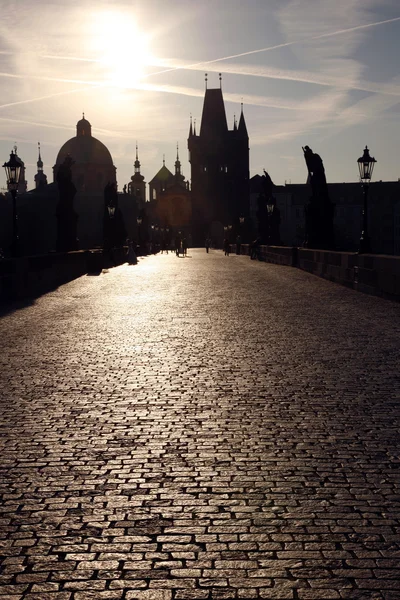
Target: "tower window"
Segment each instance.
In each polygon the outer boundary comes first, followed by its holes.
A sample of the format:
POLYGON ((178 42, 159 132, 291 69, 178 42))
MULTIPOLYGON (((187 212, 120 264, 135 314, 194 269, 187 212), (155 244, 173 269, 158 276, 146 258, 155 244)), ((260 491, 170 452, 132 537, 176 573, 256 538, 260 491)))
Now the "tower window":
POLYGON ((156 200, 156 195, 157 197, 156 192, 156 191, 153 187, 152 194, 152 199, 155 200, 156 200))

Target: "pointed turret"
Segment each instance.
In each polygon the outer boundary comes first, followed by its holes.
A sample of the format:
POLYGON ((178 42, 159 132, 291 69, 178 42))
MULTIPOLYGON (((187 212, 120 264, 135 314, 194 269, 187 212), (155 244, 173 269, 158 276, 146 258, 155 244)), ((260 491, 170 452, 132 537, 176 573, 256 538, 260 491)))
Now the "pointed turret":
POLYGON ((47 176, 44 174, 43 169, 43 162, 41 157, 41 153, 40 142, 38 142, 38 151, 37 172, 34 177, 35 183, 35 188, 37 189, 46 186, 48 182, 47 181, 47 176))
POLYGON ((189 134, 189 138, 193 137, 193 132, 192 119, 192 115, 190 115, 190 125, 189 134))
POLYGON ((181 174, 181 163, 179 159, 179 145, 177 142, 177 154, 175 164, 175 174, 176 176, 180 176, 181 174))
POLYGON ((138 145, 136 142, 136 159, 134 165, 134 170, 135 174, 139 174, 140 176, 140 162, 138 158, 138 145))
POLYGON ((243 103, 241 103, 241 112, 238 129, 238 133, 242 136, 241 137, 249 139, 248 138, 248 134, 244 116, 243 111, 243 103))

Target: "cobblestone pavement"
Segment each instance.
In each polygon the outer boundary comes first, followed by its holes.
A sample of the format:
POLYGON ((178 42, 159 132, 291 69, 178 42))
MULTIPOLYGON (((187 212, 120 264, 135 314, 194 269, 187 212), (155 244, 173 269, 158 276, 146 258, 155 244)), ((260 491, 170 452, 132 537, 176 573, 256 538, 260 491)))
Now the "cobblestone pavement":
POLYGON ((99 276, 85 276, 0 319, 1 353, 1 542, 3 558, 0 599, 61 600, 170 600, 251 598, 311 600, 340 599, 400 599, 399 397, 400 305, 355 292, 291 268, 266 264, 216 251, 191 250, 189 258, 161 255, 141 260, 138 266, 123 265, 99 276))

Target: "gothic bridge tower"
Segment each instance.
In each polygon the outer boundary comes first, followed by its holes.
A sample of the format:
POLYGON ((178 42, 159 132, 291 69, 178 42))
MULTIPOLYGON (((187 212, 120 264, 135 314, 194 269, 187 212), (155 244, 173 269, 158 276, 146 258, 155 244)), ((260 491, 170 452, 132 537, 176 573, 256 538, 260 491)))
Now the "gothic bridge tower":
POLYGON ((192 219, 194 243, 202 245, 206 236, 210 235, 220 240, 223 235, 223 226, 232 225, 234 230, 238 230, 239 217, 249 215, 249 139, 242 107, 238 126, 235 118, 233 129, 228 129, 220 77, 220 88, 208 89, 206 76, 206 88, 201 122, 200 133, 196 134, 196 125, 191 120, 188 140, 189 160, 191 167, 192 201, 192 219))

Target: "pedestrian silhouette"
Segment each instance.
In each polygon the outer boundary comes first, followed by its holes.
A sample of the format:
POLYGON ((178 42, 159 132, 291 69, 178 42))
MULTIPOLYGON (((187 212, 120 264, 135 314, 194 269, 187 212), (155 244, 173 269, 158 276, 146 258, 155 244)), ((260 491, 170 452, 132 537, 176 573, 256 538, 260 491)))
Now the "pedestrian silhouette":
POLYGON ((225 256, 229 256, 230 252, 230 243, 228 239, 225 239, 224 242, 224 250, 225 256))

